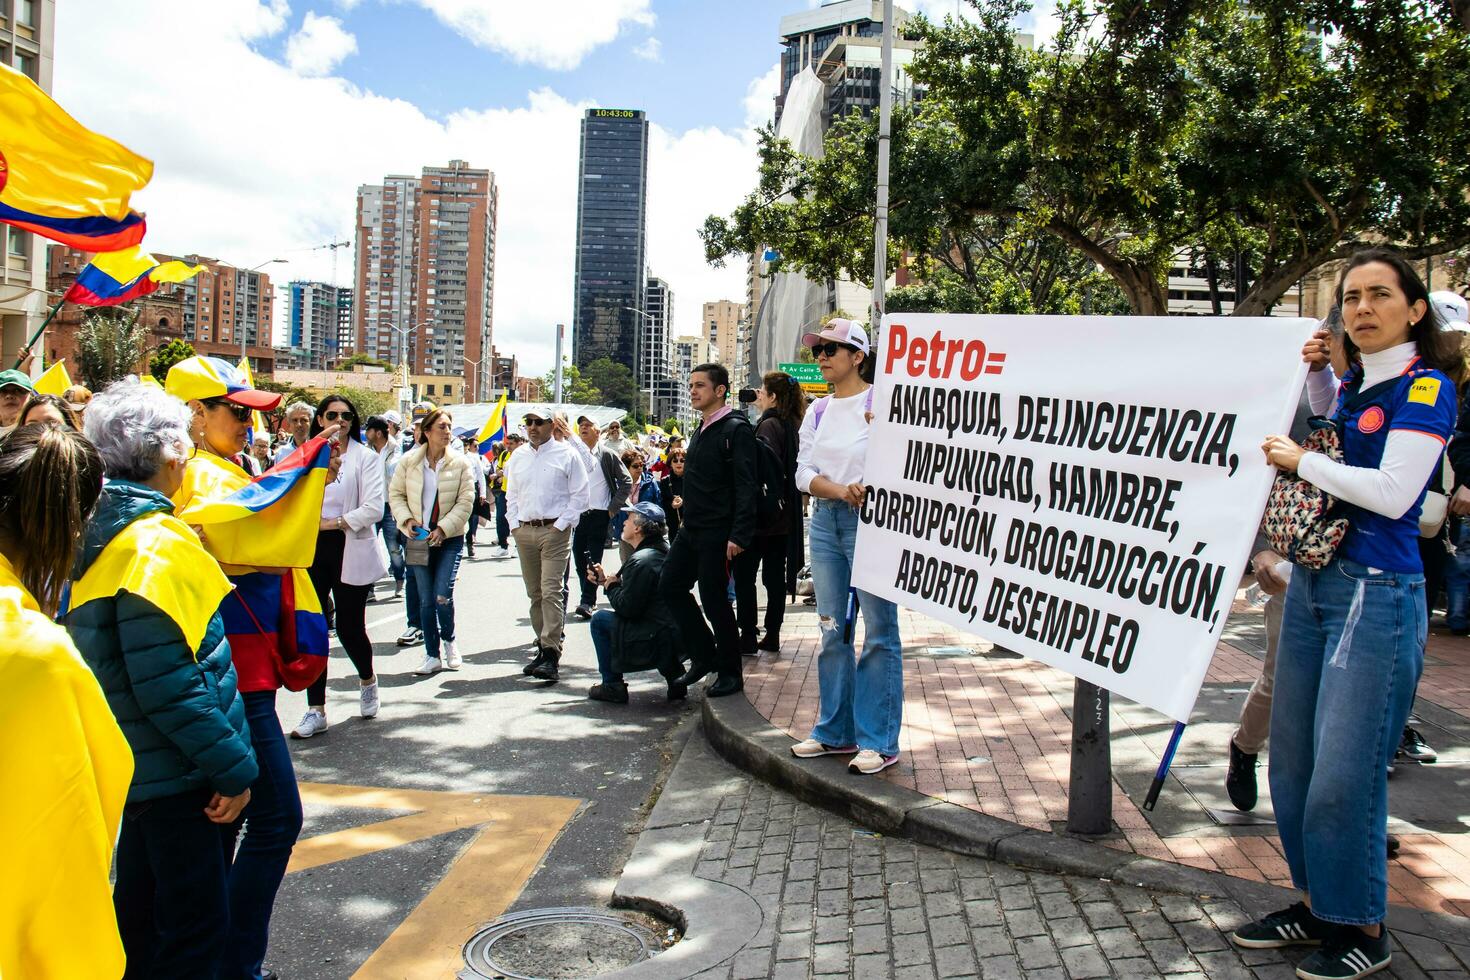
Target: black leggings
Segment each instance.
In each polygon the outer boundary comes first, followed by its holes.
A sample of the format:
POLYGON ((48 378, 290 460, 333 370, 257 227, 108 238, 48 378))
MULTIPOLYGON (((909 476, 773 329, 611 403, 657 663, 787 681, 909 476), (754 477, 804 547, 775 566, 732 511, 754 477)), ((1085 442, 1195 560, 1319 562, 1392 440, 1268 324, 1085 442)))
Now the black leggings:
POLYGON ((753 636, 756 628, 756 576, 758 564, 760 569, 760 580, 766 591, 764 627, 767 634, 778 635, 784 618, 786 569, 787 535, 755 536, 751 547, 736 557, 733 567, 737 602, 737 618, 742 636, 753 636))
MULTIPOLYGON (((362 680, 373 678, 373 651, 365 623, 366 601, 372 586, 344 584, 340 579, 346 536, 342 530, 319 530, 314 561, 309 574, 324 613, 330 617, 335 606, 335 626, 338 638, 362 680)), ((308 706, 320 707, 325 705, 327 670, 324 669, 318 678, 308 689, 308 706)))

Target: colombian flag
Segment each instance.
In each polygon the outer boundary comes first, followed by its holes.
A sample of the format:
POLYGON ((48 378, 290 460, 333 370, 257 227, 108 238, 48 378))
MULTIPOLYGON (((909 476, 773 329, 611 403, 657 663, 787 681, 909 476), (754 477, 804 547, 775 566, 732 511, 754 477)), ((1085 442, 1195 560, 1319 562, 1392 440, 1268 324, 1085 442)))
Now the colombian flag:
POLYGON ((502 395, 476 437, 479 453, 483 456, 494 454, 498 444, 503 441, 506 433, 505 423, 508 394, 508 389, 502 395))
POLYGON ((115 141, 86 129, 71 117, 26 75, 0 64, 0 204, 0 221, 67 245, 97 253, 139 244, 145 232, 144 218, 129 208, 130 195, 145 186, 152 177, 153 164, 115 141))
POLYGON ((253 480, 235 464, 208 453, 196 454, 185 471, 185 483, 174 499, 179 518, 187 524, 203 526, 206 548, 219 562, 238 566, 308 568, 312 563, 320 521, 330 449, 327 439, 318 435, 266 472, 253 480))
POLYGON ((65 295, 64 300, 87 306, 106 306, 117 305, 156 291, 161 284, 184 282, 205 269, 202 265, 191 266, 179 261, 159 262, 135 244, 121 250, 96 254, 88 265, 79 272, 76 280, 65 295))

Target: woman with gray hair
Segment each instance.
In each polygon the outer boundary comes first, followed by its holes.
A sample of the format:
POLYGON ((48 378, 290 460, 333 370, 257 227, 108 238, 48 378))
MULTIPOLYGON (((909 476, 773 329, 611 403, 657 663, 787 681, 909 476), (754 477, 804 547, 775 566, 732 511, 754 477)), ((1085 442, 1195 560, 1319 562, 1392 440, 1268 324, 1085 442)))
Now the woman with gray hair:
POLYGON ((90 402, 84 430, 102 458, 107 479, 72 569, 69 609, 61 621, 99 682, 136 760, 118 841, 114 905, 130 974, 214 977, 224 959, 230 920, 230 861, 237 823, 246 807, 259 771, 219 606, 232 586, 192 529, 174 517, 171 496, 181 487, 192 450, 189 409, 165 392, 130 379, 114 385, 90 402))

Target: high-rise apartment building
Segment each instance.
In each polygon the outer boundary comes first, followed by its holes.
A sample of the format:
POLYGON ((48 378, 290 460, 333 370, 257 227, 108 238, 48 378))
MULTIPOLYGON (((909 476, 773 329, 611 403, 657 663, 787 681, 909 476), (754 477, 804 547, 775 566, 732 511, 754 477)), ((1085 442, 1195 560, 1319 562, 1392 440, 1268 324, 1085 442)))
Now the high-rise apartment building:
POLYGON ((741 322, 745 316, 744 304, 728 300, 703 303, 702 334, 716 352, 716 360, 731 370, 739 367, 738 351, 741 322))
POLYGON ((673 339, 672 334, 673 294, 667 282, 651 276, 646 283, 645 317, 641 317, 640 360, 638 376, 644 389, 650 396, 650 411, 657 418, 663 419, 675 409, 678 397, 678 386, 673 377, 673 339))
POLYGON ((588 109, 581 123, 573 319, 572 332, 574 363, 581 367, 603 356, 630 367, 642 388, 647 388, 652 379, 640 373, 639 344, 647 281, 646 213, 648 122, 644 111, 624 109, 588 109))
MULTIPOLYGON (((45 295, 47 242, 25 231, 0 224, 0 361, 6 369, 13 364, 18 352, 45 317, 48 304, 45 295)), ((33 80, 46 92, 51 90, 54 43, 55 0, 0 0, 0 60, 33 80)), ((37 347, 38 352, 46 348, 48 342, 44 339, 37 347)), ((32 369, 39 371, 42 359, 37 358, 32 369)))
POLYGON ((341 328, 345 313, 350 323, 352 289, 321 282, 296 280, 289 284, 288 342, 293 351, 301 352, 294 355, 300 369, 322 369, 333 365, 341 356, 341 328))
MULTIPOLYGON (((219 260, 191 254, 181 258, 186 264, 202 264, 206 270, 181 284, 183 336, 199 354, 218 356, 234 362, 241 358, 242 342, 255 371, 269 375, 273 368, 275 353, 272 341, 274 301, 274 289, 267 273, 237 267, 219 260)), ((173 257, 152 253, 162 262, 173 257)))
POLYGON ((419 177, 389 175, 379 184, 361 186, 358 191, 356 241, 354 331, 357 351, 409 366, 411 375, 461 375, 472 392, 486 391, 490 368, 486 355, 492 348, 493 289, 498 195, 492 171, 472 168, 464 161, 454 160, 444 167, 424 167, 419 177))

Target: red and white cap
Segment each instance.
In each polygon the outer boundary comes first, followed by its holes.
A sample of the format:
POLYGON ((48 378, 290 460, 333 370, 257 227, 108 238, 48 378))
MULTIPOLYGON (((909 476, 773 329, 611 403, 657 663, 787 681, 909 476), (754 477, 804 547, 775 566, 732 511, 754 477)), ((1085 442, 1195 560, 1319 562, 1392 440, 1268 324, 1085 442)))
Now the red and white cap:
POLYGON ((810 347, 827 340, 835 341, 852 347, 860 351, 866 356, 870 354, 870 346, 866 330, 859 324, 851 320, 840 318, 831 319, 820 333, 805 333, 802 338, 803 346, 810 347))

